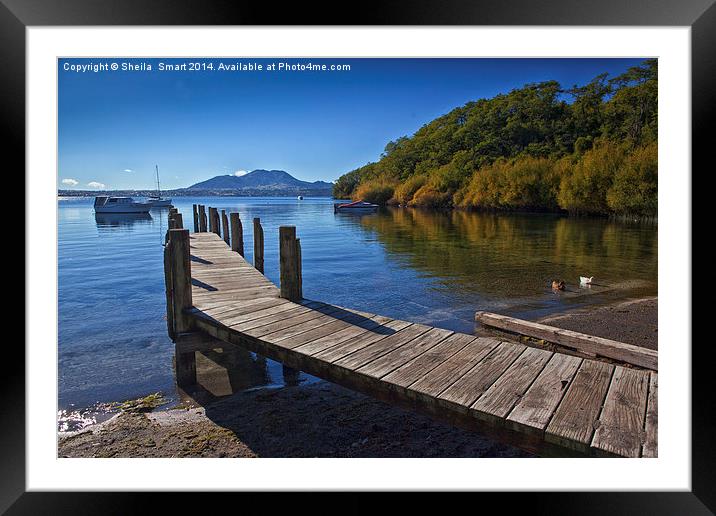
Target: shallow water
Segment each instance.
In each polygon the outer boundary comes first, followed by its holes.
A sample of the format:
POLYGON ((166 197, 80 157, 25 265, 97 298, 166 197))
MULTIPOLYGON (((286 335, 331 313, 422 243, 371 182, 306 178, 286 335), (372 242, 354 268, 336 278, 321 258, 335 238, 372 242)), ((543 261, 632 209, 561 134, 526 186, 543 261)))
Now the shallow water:
MULTIPOLYGON (((475 310, 490 310, 531 319, 568 309, 657 293, 657 228, 652 225, 627 224, 598 219, 574 219, 551 215, 495 215, 460 212, 440 213, 391 208, 372 215, 333 214, 331 198, 187 198, 173 200, 188 228, 192 228, 192 203, 241 212, 247 260, 253 260, 252 218, 260 216, 265 234, 265 269, 267 277, 278 284, 278 225, 295 225, 302 244, 304 297, 464 332, 473 332, 475 310), (551 279, 565 279, 567 290, 555 294, 550 287, 551 279), (595 277, 591 289, 579 286, 579 275, 595 277)), ((59 199, 59 419, 83 418, 76 411, 100 402, 123 400, 159 391, 176 400, 172 361, 174 348, 166 333, 162 245, 167 226, 167 209, 155 209, 148 215, 94 215, 91 199, 59 199)), ((233 390, 284 383, 281 365, 250 354, 233 354, 213 356, 214 362, 226 365, 225 379, 233 390)), ((298 381, 312 381, 302 374, 298 381)))

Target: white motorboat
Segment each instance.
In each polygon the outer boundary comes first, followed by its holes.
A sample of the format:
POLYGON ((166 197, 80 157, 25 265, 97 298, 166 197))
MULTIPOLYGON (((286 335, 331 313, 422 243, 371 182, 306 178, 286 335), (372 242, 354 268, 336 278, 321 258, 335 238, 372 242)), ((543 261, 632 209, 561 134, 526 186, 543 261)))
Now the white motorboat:
POLYGON ((363 201, 356 201, 350 203, 334 204, 334 213, 360 213, 358 214, 371 213, 376 212, 379 206, 376 204, 370 203, 363 201))
POLYGON ((139 202, 130 197, 100 196, 95 197, 94 206, 95 213, 148 213, 153 206, 150 202, 139 202))
POLYGON ((172 207, 172 198, 165 198, 154 196, 150 196, 146 202, 151 203, 152 207, 172 207))
POLYGON ((160 182, 159 180, 158 165, 155 165, 156 172, 157 192, 156 194, 148 197, 148 202, 152 204, 152 207, 172 207, 172 198, 163 198, 161 195, 160 182))

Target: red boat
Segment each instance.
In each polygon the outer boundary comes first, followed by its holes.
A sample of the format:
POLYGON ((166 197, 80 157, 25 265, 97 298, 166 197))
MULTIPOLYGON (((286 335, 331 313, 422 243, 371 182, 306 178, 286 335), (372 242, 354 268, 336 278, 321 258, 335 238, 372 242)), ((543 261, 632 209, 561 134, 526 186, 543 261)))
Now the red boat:
POLYGON ((369 203, 361 200, 349 203, 338 204, 334 204, 334 213, 371 213, 376 212, 379 206, 376 204, 369 203))

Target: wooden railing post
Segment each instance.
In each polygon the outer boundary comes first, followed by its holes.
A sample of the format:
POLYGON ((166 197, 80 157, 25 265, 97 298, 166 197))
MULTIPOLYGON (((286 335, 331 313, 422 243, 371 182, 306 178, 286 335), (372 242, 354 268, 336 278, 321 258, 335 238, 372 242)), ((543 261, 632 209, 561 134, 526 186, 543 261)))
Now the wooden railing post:
POLYGON ((198 208, 197 204, 192 204, 193 216, 193 228, 195 233, 199 232, 199 225, 198 208))
POLYGON ((231 241, 231 246, 232 250, 239 253, 243 258, 244 254, 243 229, 241 220, 239 212, 232 212, 230 215, 231 241))
POLYGON ((218 209, 211 207, 209 207, 209 231, 220 235, 220 230, 218 222, 218 209))
POLYGON ((171 257, 172 248, 169 239, 171 230, 168 230, 165 238, 166 244, 164 248, 164 265, 165 281, 166 303, 166 317, 168 334, 172 341, 176 340, 176 335, 174 329, 173 304, 172 289, 173 284, 171 262, 172 264, 172 255, 171 257))
POLYGON ((207 232, 207 216, 206 212, 205 207, 204 205, 200 205, 198 206, 199 210, 199 228, 200 232, 207 232))
POLYGON ((170 225, 170 229, 183 229, 183 218, 182 214, 177 212, 178 213, 175 213, 172 219, 174 225, 172 228, 170 225))
POLYGON ((221 224, 219 210, 216 208, 214 208, 213 215, 214 218, 215 232, 217 235, 221 236, 221 224))
POLYGON ((221 210, 222 233, 224 241, 228 244, 230 243, 229 226, 228 217, 225 210, 221 210))
POLYGON ((259 272, 264 273, 264 236, 263 229, 260 222, 260 218, 254 218, 253 221, 254 245, 254 266, 259 272))
POLYGON ((214 225, 213 209, 215 209, 211 207, 208 207, 208 231, 214 233, 216 232, 216 229, 214 225))
POLYGON ((189 231, 185 229, 171 229, 168 243, 170 258, 171 291, 172 305, 173 331, 175 335, 181 333, 189 331, 191 327, 191 321, 184 311, 192 307, 191 267, 190 256, 190 242, 189 231))
POLYGON ((176 381, 178 386, 183 387, 197 384, 196 367, 196 355, 194 351, 188 352, 182 352, 179 348, 178 344, 175 343, 175 363, 176 381))
POLYGON ((300 301, 302 297, 301 274, 301 265, 300 261, 301 257, 300 244, 296 238, 296 230, 295 226, 280 226, 279 231, 280 275, 280 297, 288 299, 292 301, 300 301))

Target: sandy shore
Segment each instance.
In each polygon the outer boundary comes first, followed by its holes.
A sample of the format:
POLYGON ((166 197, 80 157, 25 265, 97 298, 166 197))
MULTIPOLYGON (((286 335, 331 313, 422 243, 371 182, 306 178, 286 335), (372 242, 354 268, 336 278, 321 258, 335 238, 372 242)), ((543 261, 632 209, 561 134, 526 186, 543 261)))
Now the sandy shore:
POLYGON ((544 318, 538 322, 565 329, 581 332, 651 349, 658 350, 658 297, 650 297, 649 298, 633 299, 605 306, 573 311, 544 318))
POLYGON ((235 394, 205 407, 166 410, 150 413, 122 413, 107 421, 78 433, 59 437, 59 457, 529 457, 518 449, 492 442, 480 436, 386 404, 326 382, 302 386, 257 390, 235 394))
MULTIPOLYGON (((424 416, 403 410, 327 382, 239 392, 205 404, 146 413, 123 412, 103 423, 91 426, 78 433, 59 435, 59 456, 64 457, 527 457, 531 455, 515 448, 488 440, 480 435, 449 426, 424 416)), ((540 321, 552 325, 657 349, 657 298, 647 298, 553 316, 540 321)))

